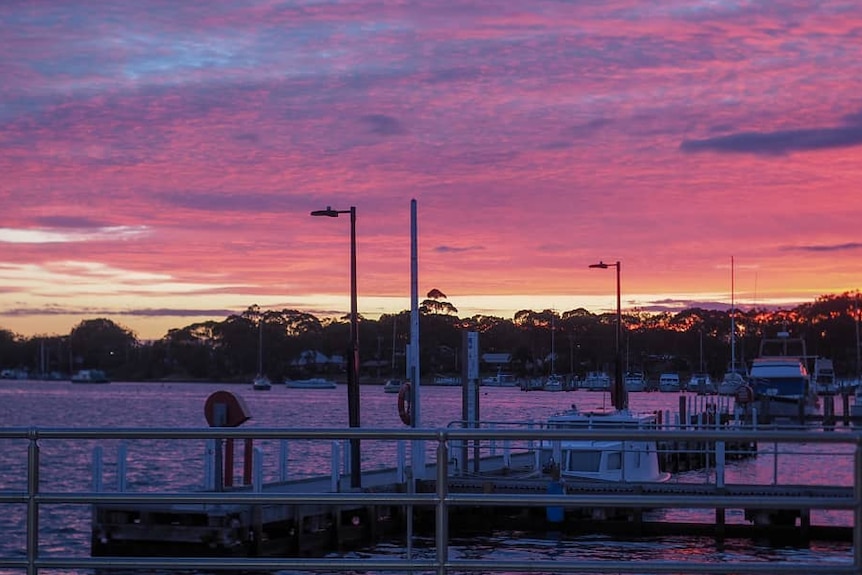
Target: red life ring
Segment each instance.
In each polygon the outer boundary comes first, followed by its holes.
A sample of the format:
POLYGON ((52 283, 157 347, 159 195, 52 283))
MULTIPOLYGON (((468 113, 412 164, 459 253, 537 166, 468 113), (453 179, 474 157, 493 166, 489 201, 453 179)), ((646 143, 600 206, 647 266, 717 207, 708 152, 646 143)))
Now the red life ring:
POLYGON ((398 393, 398 411, 401 421, 406 425, 411 425, 412 421, 412 409, 411 384, 408 382, 404 382, 401 386, 398 393))

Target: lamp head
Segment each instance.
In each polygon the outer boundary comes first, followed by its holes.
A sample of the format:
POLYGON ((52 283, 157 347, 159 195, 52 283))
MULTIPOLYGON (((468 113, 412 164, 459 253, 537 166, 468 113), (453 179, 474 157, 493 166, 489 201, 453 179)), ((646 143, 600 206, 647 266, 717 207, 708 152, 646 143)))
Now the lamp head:
POLYGON ((311 216, 319 216, 334 217, 338 217, 339 212, 333 209, 329 206, 324 210, 316 210, 311 212, 311 216))
POLYGON ((601 261, 597 264, 593 264, 589 265, 589 268, 595 268, 606 269, 610 267, 610 266, 602 261, 601 261))

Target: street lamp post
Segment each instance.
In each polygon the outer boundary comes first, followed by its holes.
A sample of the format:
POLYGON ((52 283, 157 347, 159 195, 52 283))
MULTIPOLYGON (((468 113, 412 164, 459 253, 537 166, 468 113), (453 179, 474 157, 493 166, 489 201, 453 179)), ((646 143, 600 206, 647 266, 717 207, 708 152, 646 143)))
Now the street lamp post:
POLYGON ((612 390, 612 402, 615 408, 619 410, 627 409, 628 405, 627 396, 627 391, 624 384, 622 370, 621 339, 621 297, 620 274, 620 261, 610 264, 601 261, 597 264, 591 264, 588 268, 606 269, 612 267, 616 267, 616 319, 615 342, 615 373, 614 386, 612 390))
MULTIPOLYGON (((311 212, 311 216, 337 217, 341 214, 350 214, 350 340, 349 361, 347 379, 349 428, 360 428, 359 360, 358 331, 357 296, 356 243, 355 223, 356 219, 356 209, 354 205, 347 210, 335 210, 329 206, 324 210, 316 210, 311 212)), ((358 438, 350 438, 351 486, 355 488, 361 487, 360 442, 358 438)))

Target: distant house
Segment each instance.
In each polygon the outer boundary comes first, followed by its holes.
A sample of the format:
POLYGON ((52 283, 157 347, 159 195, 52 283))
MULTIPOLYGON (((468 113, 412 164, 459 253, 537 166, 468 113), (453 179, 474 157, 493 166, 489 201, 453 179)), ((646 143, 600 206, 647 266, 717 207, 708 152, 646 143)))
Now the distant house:
POLYGON ((481 355, 481 359, 483 363, 493 367, 501 367, 507 365, 511 362, 511 354, 505 353, 486 353, 481 355))
POLYGON ((299 357, 291 362, 291 366, 303 368, 313 368, 344 364, 344 357, 339 355, 327 356, 318 351, 312 350, 306 350, 301 353, 299 357))

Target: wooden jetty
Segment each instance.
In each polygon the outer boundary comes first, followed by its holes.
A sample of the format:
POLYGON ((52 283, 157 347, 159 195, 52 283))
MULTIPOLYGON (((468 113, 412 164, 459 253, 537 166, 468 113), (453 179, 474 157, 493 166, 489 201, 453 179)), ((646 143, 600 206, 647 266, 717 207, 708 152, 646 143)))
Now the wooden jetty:
MULTIPOLYGON (((92 556, 208 556, 315 557, 332 551, 366 547, 381 539, 404 536, 408 522, 418 533, 435 531, 438 505, 445 501, 449 534, 505 529, 605 533, 643 536, 709 534, 720 544, 729 537, 773 538, 803 542, 818 538, 852 541, 853 528, 811 526, 810 507, 852 508, 855 502, 853 488, 782 485, 720 485, 712 484, 568 482, 554 495, 549 495, 553 480, 546 476, 529 476, 533 458, 529 453, 484 456, 477 474, 454 475, 444 464, 443 477, 436 464, 427 466, 429 479, 405 482, 396 468, 363 473, 363 488, 347 488, 349 476, 340 477, 334 488, 331 476, 266 484, 257 493, 251 485, 233 487, 228 490, 186 496, 181 503, 124 504, 103 502, 93 506, 92 556), (650 511, 670 507, 712 509, 713 519, 700 524, 650 519, 650 511), (728 509, 744 509, 748 524, 727 524, 725 514, 728 509), (548 510, 553 507, 564 510, 560 519, 549 520, 548 510)), ((682 451, 672 459, 682 460, 682 451)))
MULTIPOLYGON (((787 541, 819 538, 853 540, 853 528, 813 526, 810 521, 811 509, 846 509, 862 516, 853 486, 727 485, 724 481, 724 465, 729 460, 757 456, 759 438, 769 441, 855 443, 847 434, 808 434, 798 431, 761 431, 740 421, 740 409, 716 408, 716 403, 689 404, 681 396, 679 414, 658 414, 666 423, 657 429, 620 430, 478 428, 434 430, 229 430, 246 419, 245 407, 231 396, 219 397, 227 410, 214 400, 208 412, 231 449, 216 448, 214 488, 195 493, 103 496, 93 504, 92 556, 207 556, 300 557, 319 556, 332 551, 368 546, 383 537, 404 536, 406 529, 451 534, 470 530, 525 529, 650 535, 708 533, 721 542, 725 537, 782 535, 787 541), (251 440, 255 435, 275 439, 377 439, 415 442, 412 449, 424 450, 424 441, 437 442, 436 461, 415 470, 407 466, 402 444, 397 467, 363 471, 360 486, 355 486, 348 461, 341 470, 333 453, 331 475, 263 483, 259 454, 252 462, 251 440), (715 473, 715 483, 560 481, 559 475, 541 467, 534 441, 629 439, 632 433, 654 440, 663 471, 676 472, 708 468, 715 473), (654 519, 652 511, 677 508, 707 510, 703 525, 654 519), (233 439, 246 439, 243 485, 233 486, 233 439), (747 524, 728 524, 725 519, 728 509, 743 509, 747 524), (509 445, 498 454, 493 442, 509 445)), ((199 435, 218 439, 222 435, 199 435)))

